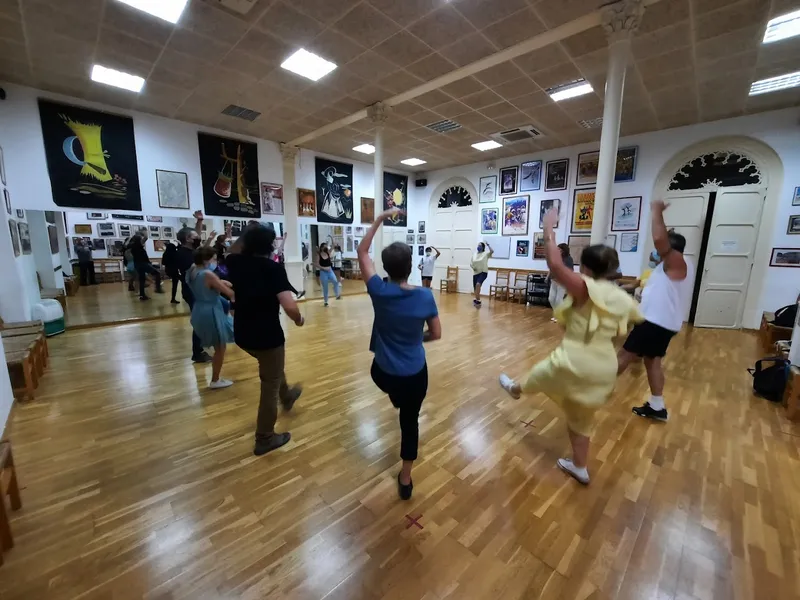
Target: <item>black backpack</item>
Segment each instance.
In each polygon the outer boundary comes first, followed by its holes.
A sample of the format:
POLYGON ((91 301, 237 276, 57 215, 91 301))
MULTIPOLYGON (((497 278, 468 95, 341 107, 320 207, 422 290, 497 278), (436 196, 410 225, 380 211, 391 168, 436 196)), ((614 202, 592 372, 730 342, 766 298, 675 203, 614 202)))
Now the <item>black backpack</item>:
POLYGON ((797 315, 798 305, 796 303, 785 306, 779 309, 775 312, 775 317, 771 324, 776 326, 792 328, 794 325, 797 315))
POLYGON ((772 402, 782 402, 784 392, 789 380, 790 365, 790 361, 779 357, 772 357, 759 360, 755 363, 755 369, 747 369, 753 377, 753 390, 755 394, 772 402))

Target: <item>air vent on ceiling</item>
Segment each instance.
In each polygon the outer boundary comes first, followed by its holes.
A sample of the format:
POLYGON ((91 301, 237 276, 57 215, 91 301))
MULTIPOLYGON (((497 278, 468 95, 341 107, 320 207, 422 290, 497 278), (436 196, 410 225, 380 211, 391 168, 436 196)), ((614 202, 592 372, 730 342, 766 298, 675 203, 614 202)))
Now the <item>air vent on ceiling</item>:
POLYGON ((261 115, 261 113, 250 109, 234 105, 228 105, 222 112, 222 114, 250 121, 253 121, 261 115))
POLYGON ((526 125, 495 133, 488 136, 501 143, 510 144, 526 140, 536 139, 542 137, 542 133, 530 125, 526 125))
POLYGON ((454 121, 447 119, 436 122, 424 126, 429 129, 438 133, 443 133, 455 130, 461 128, 460 124, 454 121))
POLYGON ((209 0, 214 4, 221 6, 229 10, 242 15, 247 15, 257 3, 257 0, 209 0))
POLYGON ((600 117, 592 119, 584 120, 579 120, 578 123, 580 126, 586 129, 596 129, 602 127, 603 121, 603 117, 600 117))

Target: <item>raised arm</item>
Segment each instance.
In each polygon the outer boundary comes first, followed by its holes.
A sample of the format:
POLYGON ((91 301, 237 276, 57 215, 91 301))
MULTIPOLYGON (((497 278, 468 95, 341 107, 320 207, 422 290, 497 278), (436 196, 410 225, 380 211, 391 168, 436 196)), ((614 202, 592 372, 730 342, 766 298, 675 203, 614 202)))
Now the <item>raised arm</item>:
POLYGON ((560 249, 555 241, 554 227, 558 220, 558 210, 552 207, 545 215, 543 220, 545 244, 545 256, 551 279, 563 287, 572 298, 576 306, 582 305, 588 297, 588 290, 582 277, 564 264, 560 249))
POLYGON ((489 256, 490 259, 493 255, 493 250, 490 245, 486 242, 484 240, 484 243, 489 252, 488 256, 489 256))
POLYGON ((373 262, 369 255, 369 250, 375 235, 385 219, 390 218, 398 214, 406 214, 395 207, 380 214, 363 237, 357 249, 357 252, 362 278, 366 283, 377 273, 373 262))
POLYGON ((202 225, 204 220, 204 216, 201 210, 197 210, 193 215, 196 219, 195 230, 199 236, 202 232, 202 225))
POLYGON ((207 247, 209 246, 213 243, 216 238, 216 231, 212 230, 209 234, 206 240, 202 245, 207 247))
POLYGON ((656 200, 651 205, 652 234, 655 247, 664 264, 664 270, 670 279, 679 281, 685 279, 687 275, 687 266, 683 254, 672 249, 669 239, 669 233, 665 224, 663 214, 669 205, 661 200, 656 200))
POLYGON ((436 247, 432 246, 431 247, 434 251, 436 253, 436 257, 434 258, 438 259, 440 257, 441 253, 436 247))

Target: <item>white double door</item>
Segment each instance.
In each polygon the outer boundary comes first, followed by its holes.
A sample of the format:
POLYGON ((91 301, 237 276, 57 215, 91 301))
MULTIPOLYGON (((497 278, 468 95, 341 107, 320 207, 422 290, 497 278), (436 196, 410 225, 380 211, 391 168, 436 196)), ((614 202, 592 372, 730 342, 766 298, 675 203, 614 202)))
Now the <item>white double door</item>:
POLYGON ((442 254, 436 262, 434 284, 438 287, 438 282, 446 277, 448 266, 458 266, 458 291, 468 293, 472 292, 472 270, 470 264, 478 240, 477 226, 478 222, 477 211, 477 205, 462 207, 437 208, 437 199, 433 199, 429 219, 433 226, 428 237, 428 245, 434 245, 442 254))
MULTIPOLYGON (((740 328, 756 248, 761 216, 766 196, 765 190, 723 189, 717 191, 702 272, 697 272, 695 276, 701 279, 694 321, 695 327, 724 328, 740 328)), ((687 243, 684 255, 696 268, 699 263, 704 231, 708 214, 710 193, 670 193, 665 200, 671 205, 664 215, 666 226, 685 236, 687 243)), ((689 319, 688 309, 683 319, 689 319)))

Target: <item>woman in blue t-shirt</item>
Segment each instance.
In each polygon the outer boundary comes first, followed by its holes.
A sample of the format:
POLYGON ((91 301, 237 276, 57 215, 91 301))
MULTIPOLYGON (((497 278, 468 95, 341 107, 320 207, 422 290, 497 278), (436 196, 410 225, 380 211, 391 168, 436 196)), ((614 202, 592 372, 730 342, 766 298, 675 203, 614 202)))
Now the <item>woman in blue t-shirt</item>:
POLYGON ((417 458, 419 433, 418 420, 421 405, 427 393, 428 375, 423 342, 441 339, 441 326, 435 301, 430 289, 412 286, 407 282, 412 270, 412 250, 407 244, 396 242, 383 249, 381 255, 383 267, 388 276, 385 281, 378 275, 369 254, 373 237, 385 219, 394 217, 402 211, 392 209, 380 215, 363 238, 357 250, 361 272, 372 301, 375 315, 370 345, 374 358, 371 370, 372 379, 381 390, 388 395, 392 403, 399 411, 402 469, 398 476, 398 493, 403 500, 410 499, 413 487, 411 472, 413 463, 417 458))

